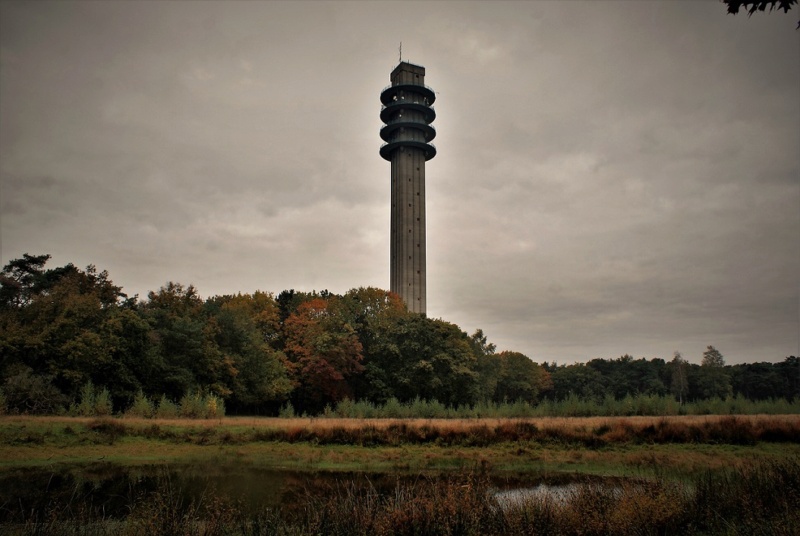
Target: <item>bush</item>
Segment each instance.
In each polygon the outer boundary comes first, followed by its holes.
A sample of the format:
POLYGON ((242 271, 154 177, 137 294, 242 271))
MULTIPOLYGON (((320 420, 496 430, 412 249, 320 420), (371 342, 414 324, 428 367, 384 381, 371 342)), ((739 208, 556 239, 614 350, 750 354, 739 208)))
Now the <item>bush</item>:
POLYGON ((5 399, 5 408, 8 413, 37 414, 59 414, 63 412, 68 400, 59 389, 52 384, 52 376, 45 376, 34 374, 31 368, 20 365, 12 365, 6 372, 6 378, 2 388, 5 399))
POLYGON ((95 397, 93 411, 93 416, 108 416, 112 414, 112 404, 109 390, 104 387, 99 393, 95 393, 95 397))
POLYGON ((141 388, 135 396, 133 403, 129 409, 125 412, 125 416, 129 417, 150 418, 154 416, 155 412, 155 407, 153 402, 145 395, 141 388))
POLYGON ((224 401, 219 397, 213 394, 204 395, 198 390, 192 393, 188 393, 183 396, 179 404, 178 412, 181 417, 202 419, 223 417, 225 413, 224 401))
POLYGON ((178 406, 164 395, 163 394, 155 411, 155 417, 163 419, 175 419, 178 415, 178 406))
POLYGON ((223 399, 213 394, 210 394, 204 397, 205 413, 204 417, 209 419, 216 418, 222 418, 225 414, 225 407, 223 399))
POLYGON ((199 391, 194 391, 196 392, 184 394, 179 403, 179 415, 184 418, 202 418, 205 414, 205 405, 202 396, 199 391))
POLYGON ((77 404, 73 403, 70 408, 70 413, 74 415, 83 416, 109 416, 112 412, 112 405, 109 391, 105 387, 99 392, 90 380, 81 388, 80 395, 80 402, 77 404))
POLYGON ((279 410, 279 417, 283 418, 287 418, 291 419, 297 417, 293 406, 290 402, 286 402, 288 403, 279 410))

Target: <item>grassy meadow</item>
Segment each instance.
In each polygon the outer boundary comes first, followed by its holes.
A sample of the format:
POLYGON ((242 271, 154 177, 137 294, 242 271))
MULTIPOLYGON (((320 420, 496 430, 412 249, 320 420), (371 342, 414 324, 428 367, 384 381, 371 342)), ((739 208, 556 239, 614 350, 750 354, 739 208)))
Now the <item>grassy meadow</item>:
POLYGON ((408 471, 461 469, 479 466, 498 472, 565 471, 610 474, 630 474, 650 470, 665 470, 688 474, 701 469, 730 466, 754 458, 771 459, 800 454, 800 415, 748 416, 707 416, 547 418, 517 419, 421 419, 257 418, 229 417, 211 420, 171 419, 36 417, 7 416, 0 418, 0 468, 105 461, 124 464, 178 463, 208 460, 226 460, 266 467, 297 470, 408 471))
POLYGON ((800 524, 800 415, 696 415, 688 416, 573 417, 457 419, 254 418, 226 417, 211 420, 0 416, 0 475, 103 465, 129 468, 139 466, 245 468, 340 474, 343 480, 323 495, 310 491, 286 507, 250 512, 229 497, 209 491, 202 500, 186 499, 167 477, 154 489, 130 494, 127 515, 118 518, 95 505, 46 495, 29 505, 0 504, 0 532, 14 534, 598 534, 798 534, 800 524), (527 496, 506 505, 492 487, 498 477, 511 479, 542 475, 566 475, 579 484, 561 496, 527 496), (352 474, 418 475, 387 492, 353 484, 352 474))

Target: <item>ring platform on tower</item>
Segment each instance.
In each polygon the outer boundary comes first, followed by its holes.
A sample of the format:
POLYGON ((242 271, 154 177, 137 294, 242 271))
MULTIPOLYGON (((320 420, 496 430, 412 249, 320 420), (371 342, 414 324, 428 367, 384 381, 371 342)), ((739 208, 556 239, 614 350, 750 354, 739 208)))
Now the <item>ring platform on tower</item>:
POLYGON ((436 156, 437 151, 435 145, 431 143, 427 143, 419 141, 414 141, 403 140, 385 143, 380 147, 380 154, 386 161, 391 161, 393 153, 400 147, 408 147, 422 149, 425 153, 425 160, 427 161, 436 156))

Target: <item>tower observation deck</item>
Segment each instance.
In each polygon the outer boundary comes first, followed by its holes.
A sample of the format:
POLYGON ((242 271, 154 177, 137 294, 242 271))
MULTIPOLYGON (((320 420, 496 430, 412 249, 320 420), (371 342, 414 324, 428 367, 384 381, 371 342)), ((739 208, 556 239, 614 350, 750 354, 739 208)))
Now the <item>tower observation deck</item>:
POLYGON ((380 97, 382 104, 380 117, 384 124, 380 131, 380 136, 385 142, 380 149, 380 155, 391 163, 390 290, 401 296, 410 311, 426 314, 426 242, 425 201, 425 163, 436 155, 436 148, 431 142, 437 133, 431 123, 435 118, 435 111, 432 105, 435 99, 435 91, 424 85, 425 67, 401 61, 390 75, 391 84, 382 91, 380 97))

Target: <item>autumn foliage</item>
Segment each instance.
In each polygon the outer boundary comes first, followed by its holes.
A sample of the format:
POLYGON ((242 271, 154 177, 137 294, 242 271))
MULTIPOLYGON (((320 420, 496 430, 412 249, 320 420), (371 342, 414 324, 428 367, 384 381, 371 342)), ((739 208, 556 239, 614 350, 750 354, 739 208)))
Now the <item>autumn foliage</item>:
MULTIPOLYGON (((800 400, 800 359, 791 356, 781 363, 757 363, 727 366, 721 352, 709 345, 701 365, 688 363, 678 352, 672 360, 624 357, 571 364, 537 363, 522 353, 496 349, 480 329, 470 336, 453 323, 408 312, 398 295, 376 288, 356 288, 345 293, 284 291, 276 295, 265 291, 201 298, 195 286, 169 282, 143 299, 126 296, 106 272, 89 265, 84 271, 72 265, 47 269, 48 255, 26 255, 5 265, 0 276, 0 413, 56 414, 80 403, 87 384, 109 394, 114 413, 136 406, 147 413, 148 401, 167 412, 187 396, 217 397, 231 414, 294 415, 327 413, 355 403, 397 414, 408 403, 436 416, 451 407, 460 413, 481 407, 523 408, 563 402, 570 415, 597 415, 591 408, 661 403, 674 397, 680 407, 701 400, 723 400, 733 395, 752 400, 800 400)), ((652 407, 614 409, 610 414, 652 414, 652 407)))

